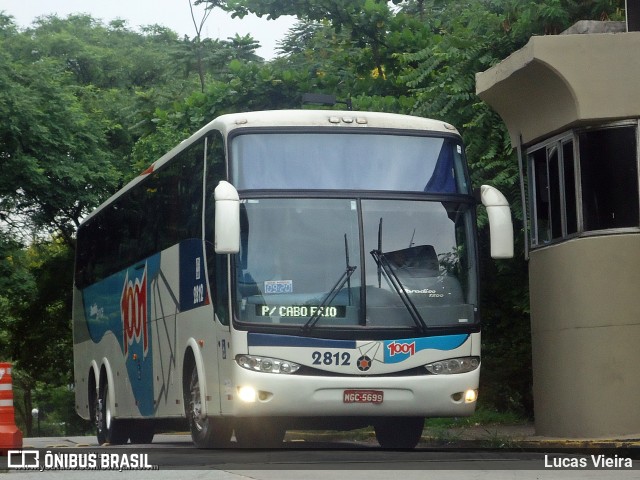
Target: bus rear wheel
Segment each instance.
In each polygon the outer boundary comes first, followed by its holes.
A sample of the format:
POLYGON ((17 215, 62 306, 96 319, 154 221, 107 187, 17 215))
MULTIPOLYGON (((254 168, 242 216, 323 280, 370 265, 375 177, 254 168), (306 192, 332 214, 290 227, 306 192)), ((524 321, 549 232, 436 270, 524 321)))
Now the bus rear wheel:
POLYGON ((98 444, 125 444, 128 440, 128 432, 126 422, 113 418, 109 402, 110 394, 108 382, 104 382, 96 398, 96 404, 94 409, 95 413, 95 420, 98 444))
POLYGON ((412 449, 416 447, 421 438, 424 427, 425 417, 390 417, 388 418, 382 418, 378 419, 374 426, 376 437, 380 446, 386 449, 412 449))
POLYGON ((217 448, 228 446, 231 437, 232 427, 227 419, 204 416, 201 400, 201 389, 196 365, 193 363, 188 374, 185 378, 186 382, 184 390, 184 398, 185 412, 189 425, 193 442, 199 448, 217 448))

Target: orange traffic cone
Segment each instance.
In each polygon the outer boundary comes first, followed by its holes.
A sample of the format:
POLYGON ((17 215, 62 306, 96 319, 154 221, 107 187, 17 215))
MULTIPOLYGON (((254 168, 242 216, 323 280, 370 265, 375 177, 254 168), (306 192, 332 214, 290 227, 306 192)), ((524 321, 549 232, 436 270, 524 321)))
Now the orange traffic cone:
POLYGON ((22 433, 17 427, 15 423, 13 400, 12 379, 11 375, 12 371, 10 363, 0 363, 0 455, 5 455, 9 449, 22 449, 23 441, 22 433))

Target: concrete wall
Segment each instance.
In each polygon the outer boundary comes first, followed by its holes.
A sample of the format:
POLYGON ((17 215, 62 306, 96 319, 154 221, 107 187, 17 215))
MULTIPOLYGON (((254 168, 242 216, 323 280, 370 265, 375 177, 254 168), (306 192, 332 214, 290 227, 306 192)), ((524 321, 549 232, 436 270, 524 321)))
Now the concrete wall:
POLYGON ((562 436, 578 438, 616 436, 640 433, 640 319, 640 234, 622 234, 580 238, 533 251, 530 257, 530 285, 536 434, 546 436, 562 436))

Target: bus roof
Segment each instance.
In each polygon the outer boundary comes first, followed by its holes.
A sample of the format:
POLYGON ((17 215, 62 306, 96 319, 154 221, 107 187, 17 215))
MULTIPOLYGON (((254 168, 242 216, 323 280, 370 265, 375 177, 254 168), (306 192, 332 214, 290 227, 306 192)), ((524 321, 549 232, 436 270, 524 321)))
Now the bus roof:
POLYGON ((148 174, 161 167, 178 153, 192 144, 212 130, 219 130, 225 137, 233 131, 249 128, 286 127, 299 128, 303 127, 366 128, 398 130, 410 130, 460 135, 455 127, 443 121, 407 115, 378 112, 328 110, 304 110, 279 110, 246 112, 221 115, 213 120, 169 151, 88 215, 82 223, 86 222, 106 206, 146 178, 148 174))
POLYGON ((205 127, 216 128, 226 134, 235 129, 257 127, 317 127, 346 126, 397 129, 457 133, 455 127, 441 121, 406 115, 376 112, 323 110, 276 110, 229 114, 218 117, 205 127))

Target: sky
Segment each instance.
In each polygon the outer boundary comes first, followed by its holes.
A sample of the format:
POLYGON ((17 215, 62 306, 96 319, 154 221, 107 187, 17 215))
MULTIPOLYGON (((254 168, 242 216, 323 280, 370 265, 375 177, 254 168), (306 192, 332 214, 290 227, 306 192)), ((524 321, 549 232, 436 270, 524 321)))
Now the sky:
MULTIPOLYGON (((0 0, 0 10, 6 15, 13 16, 16 24, 20 27, 28 27, 37 17, 55 14, 63 18, 70 14, 85 13, 101 20, 106 24, 116 18, 127 20, 129 28, 136 29, 141 26, 155 24, 163 25, 178 33, 180 36, 187 35, 191 38, 195 36, 195 29, 189 7, 189 0, 0 0)), ((277 42, 283 38, 295 21, 294 17, 282 17, 277 20, 267 21, 266 17, 247 16, 242 19, 233 19, 225 12, 216 8, 205 24, 202 37, 226 39, 237 34, 242 35, 249 34, 263 46, 256 52, 265 59, 272 59, 276 54, 277 42)), ((204 9, 200 6, 195 8, 196 20, 200 21, 204 9)))

